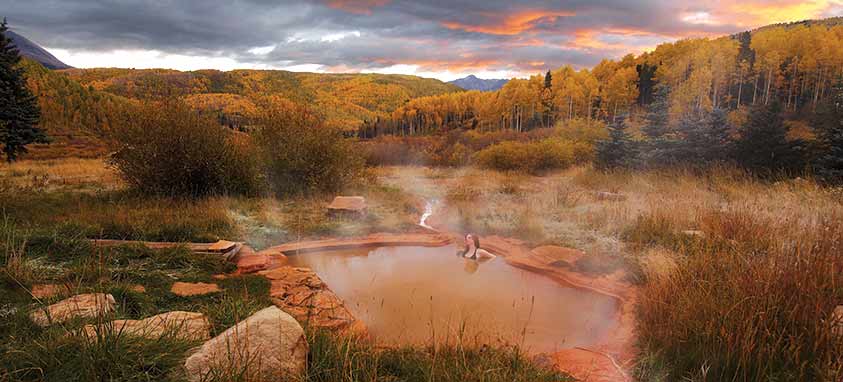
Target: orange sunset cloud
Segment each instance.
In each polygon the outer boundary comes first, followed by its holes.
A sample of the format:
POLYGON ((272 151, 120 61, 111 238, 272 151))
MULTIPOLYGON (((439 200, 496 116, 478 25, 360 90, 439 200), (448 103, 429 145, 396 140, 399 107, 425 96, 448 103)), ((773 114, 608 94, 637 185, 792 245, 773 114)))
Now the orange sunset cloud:
POLYGON ((558 11, 545 11, 529 10, 503 16, 485 14, 491 18, 490 22, 483 24, 466 24, 450 21, 445 21, 440 24, 449 29, 460 30, 498 35, 515 35, 526 32, 530 30, 543 21, 551 21, 561 17, 572 17, 576 15, 574 12, 558 11))

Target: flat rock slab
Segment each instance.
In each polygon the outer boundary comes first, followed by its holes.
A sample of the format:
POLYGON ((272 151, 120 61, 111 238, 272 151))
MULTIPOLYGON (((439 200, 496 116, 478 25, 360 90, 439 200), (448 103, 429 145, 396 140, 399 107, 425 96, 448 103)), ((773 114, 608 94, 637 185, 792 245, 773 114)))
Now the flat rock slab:
POLYGON ((227 252, 234 248, 238 243, 224 240, 220 240, 214 243, 213 243, 208 246, 207 250, 213 252, 227 252))
POLYGON ((50 298, 58 295, 67 292, 67 289, 60 285, 54 284, 38 284, 32 286, 31 295, 35 298, 39 299, 46 298, 50 298))
POLYGON ((202 295, 220 292, 221 290, 217 284, 211 283, 201 283, 175 282, 171 288, 171 292, 182 297, 202 295))
POLYGON ((351 213, 364 214, 367 209, 367 204, 365 198, 360 196, 337 196, 327 207, 328 211, 332 213, 351 213))
POLYGON ((300 268, 287 266, 259 273, 269 279, 271 283, 270 296, 274 304, 297 319, 301 323, 320 328, 324 328, 337 331, 349 331, 359 333, 365 331, 365 326, 355 318, 342 301, 313 271, 307 268, 300 268))
POLYGON ((115 333, 120 333, 152 339, 158 339, 164 335, 169 334, 181 339, 193 341, 203 341, 209 339, 211 326, 206 316, 200 313, 181 311, 174 311, 160 314, 141 320, 117 320, 109 322, 110 328, 99 327, 92 325, 86 325, 83 330, 89 338, 97 338, 98 331, 111 330, 115 333))
POLYGON ((138 284, 134 284, 129 287, 130 290, 139 293, 144 293, 146 292, 146 288, 142 285, 138 284))
POLYGON ((243 380, 256 381, 296 381, 304 369, 308 352, 308 344, 302 327, 295 319, 275 306, 272 306, 261 310, 227 330, 218 336, 206 342, 193 354, 187 358, 184 365, 190 382, 207 380, 214 371, 219 371, 237 373, 244 370, 246 375, 242 375, 243 380))
POLYGON ((110 294, 96 293, 82 294, 74 296, 51 305, 44 308, 40 308, 30 314, 30 319, 39 326, 45 327, 55 323, 62 323, 75 318, 91 318, 103 316, 114 311, 116 304, 114 297, 110 294))

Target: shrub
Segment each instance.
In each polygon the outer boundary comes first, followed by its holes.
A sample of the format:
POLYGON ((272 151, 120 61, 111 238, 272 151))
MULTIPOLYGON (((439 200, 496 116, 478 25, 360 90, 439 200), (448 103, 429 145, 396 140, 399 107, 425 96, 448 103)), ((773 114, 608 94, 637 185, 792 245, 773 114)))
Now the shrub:
POLYGON ((604 140, 608 138, 608 133, 605 125, 602 121, 594 119, 589 120, 578 118, 564 121, 560 121, 554 129, 555 135, 565 140, 587 143, 587 144, 592 145, 596 144, 599 140, 604 140))
POLYGON ((357 142, 355 145, 361 152, 367 165, 372 166, 407 165, 421 165, 430 164, 432 160, 430 156, 431 148, 437 144, 437 137, 407 137, 381 136, 371 140, 357 142))
POLYGON ((518 170, 533 173, 549 170, 566 168, 574 164, 590 160, 593 155, 591 147, 587 144, 556 139, 545 139, 537 142, 515 142, 509 141, 494 145, 479 152, 475 155, 474 159, 481 167, 504 171, 518 170))
POLYGON ((363 165, 362 156, 357 153, 339 130, 323 126, 318 118, 306 110, 289 105, 285 108, 272 107, 258 118, 253 132, 253 136, 263 159, 271 186, 280 194, 316 192, 336 192, 360 176, 363 165))
POLYGON ((261 178, 248 138, 218 125, 214 120, 196 113, 179 101, 168 101, 161 103, 148 103, 127 113, 110 133, 110 142, 114 151, 109 161, 130 186, 144 193, 179 196, 195 196, 221 194, 252 194, 260 190, 261 178))

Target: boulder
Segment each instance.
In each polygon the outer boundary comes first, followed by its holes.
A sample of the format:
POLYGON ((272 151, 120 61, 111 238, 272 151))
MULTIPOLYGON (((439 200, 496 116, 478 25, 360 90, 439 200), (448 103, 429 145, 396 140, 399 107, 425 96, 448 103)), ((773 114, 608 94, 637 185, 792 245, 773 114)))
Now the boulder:
POLYGON ((595 199, 603 201, 623 201, 627 200, 627 196, 622 194, 602 191, 600 191, 595 193, 595 199))
POLYGON ((222 291, 221 290, 218 285, 213 283, 204 283, 200 282, 198 283, 176 282, 171 286, 171 292, 179 296, 185 297, 190 296, 203 295, 222 291))
POLYGON ((274 306, 259 311, 212 339, 206 342, 193 354, 187 358, 184 365, 190 381, 206 380, 210 373, 221 373, 223 377, 227 375, 241 375, 245 380, 268 381, 280 381, 295 380, 304 369, 308 352, 308 345, 302 327, 293 317, 274 306))
POLYGON ((270 295, 274 304, 293 316, 300 322, 312 327, 324 328, 337 331, 348 331, 356 333, 361 333, 365 331, 365 326, 353 316, 344 303, 311 269, 286 266, 258 273, 269 279, 271 283, 270 295))
POLYGON ((138 284, 134 284, 129 287, 129 289, 132 291, 139 293, 144 293, 146 292, 146 288, 142 285, 138 284))
POLYGON ((91 318, 105 315, 114 311, 116 304, 114 297, 110 294, 96 293, 82 294, 74 296, 43 308, 40 308, 30 314, 31 320, 40 326, 45 327, 53 323, 62 323, 75 318, 91 318))
POLYGON ((337 196, 327 208, 330 214, 344 214, 365 215, 367 208, 367 206, 365 198, 358 196, 337 196))
MULTIPOLYGON (((173 311, 160 314, 141 320, 119 320, 111 321, 113 333, 120 333, 153 339, 157 339, 165 334, 170 333, 179 338, 187 340, 209 340, 211 327, 207 317, 201 313, 181 311, 173 311)), ((96 338, 97 328, 93 325, 86 325, 83 330, 91 338, 96 338)))

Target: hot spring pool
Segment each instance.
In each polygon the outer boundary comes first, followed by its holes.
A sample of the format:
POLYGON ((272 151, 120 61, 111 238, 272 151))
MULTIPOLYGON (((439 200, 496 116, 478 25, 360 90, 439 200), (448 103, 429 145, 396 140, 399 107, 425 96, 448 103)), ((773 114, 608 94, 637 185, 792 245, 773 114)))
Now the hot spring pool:
POLYGON ((434 337, 439 342, 455 339, 461 333, 462 340, 493 344, 499 343, 518 344, 534 352, 548 352, 563 348, 592 345, 615 325, 616 302, 612 298, 595 293, 565 287, 546 277, 510 266, 500 257, 482 264, 456 256, 457 249, 451 245, 437 248, 415 247, 391 247, 306 253, 288 257, 292 265, 312 268, 346 304, 355 315, 367 325, 370 333, 378 342, 388 345, 413 344, 429 344, 434 337))

